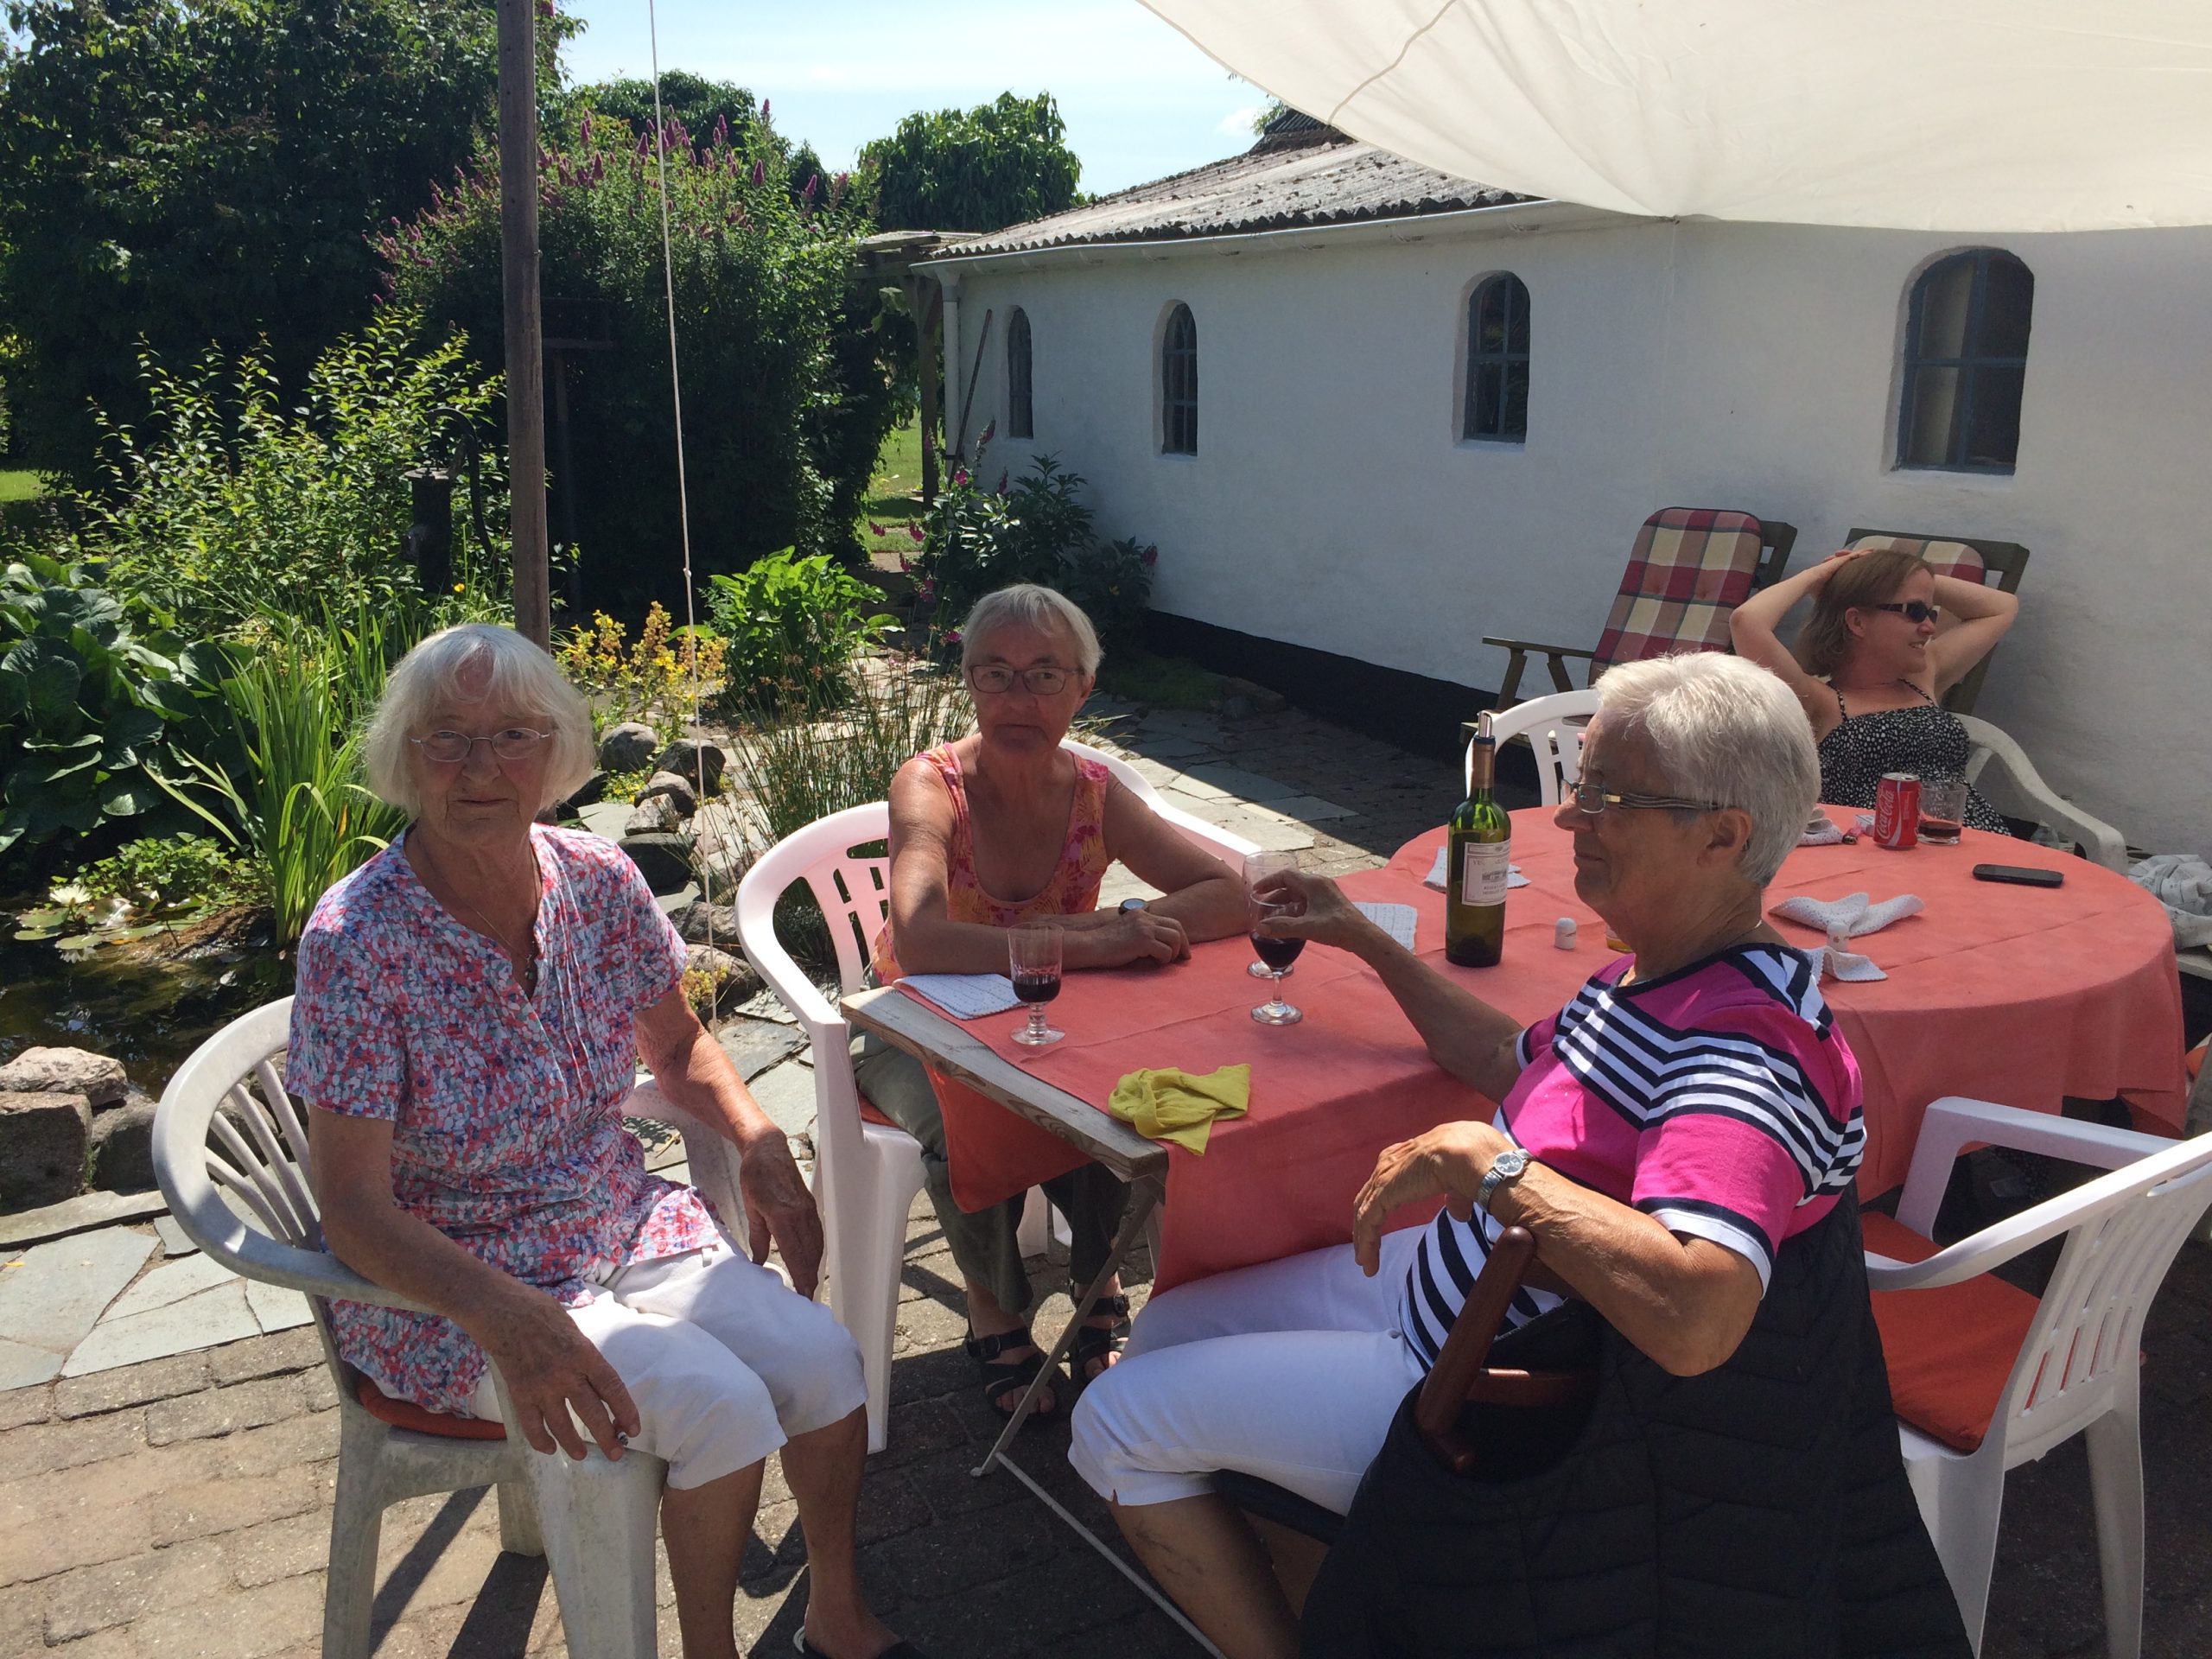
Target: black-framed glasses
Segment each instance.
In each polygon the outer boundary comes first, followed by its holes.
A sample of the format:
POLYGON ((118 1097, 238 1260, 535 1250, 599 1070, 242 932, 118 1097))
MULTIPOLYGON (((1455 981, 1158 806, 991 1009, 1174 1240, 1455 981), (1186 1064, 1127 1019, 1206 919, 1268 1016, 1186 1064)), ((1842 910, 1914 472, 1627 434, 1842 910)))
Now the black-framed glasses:
POLYGON ((503 761, 518 762, 529 759, 552 733, 517 727, 479 737, 444 729, 408 740, 420 748, 426 759, 435 763, 448 765, 464 762, 478 743, 487 745, 495 758, 503 761))
POLYGON ((1045 665, 1020 670, 999 664, 983 664, 967 669, 964 677, 971 690, 980 694, 996 695, 1010 691, 1017 679, 1025 690, 1034 695, 1050 696, 1063 691, 1076 671, 1060 666, 1045 665))
POLYGON ((1873 608, 1903 614, 1914 625, 1941 620, 1942 607, 1937 604, 1916 600, 1878 603, 1873 608))
POLYGON ((1572 796, 1576 810, 1587 817, 1598 817, 1609 807, 1628 810, 1670 810, 1700 811, 1724 810, 1725 804, 1669 796, 1624 791, 1608 791, 1598 784, 1579 783, 1572 787, 1572 796))

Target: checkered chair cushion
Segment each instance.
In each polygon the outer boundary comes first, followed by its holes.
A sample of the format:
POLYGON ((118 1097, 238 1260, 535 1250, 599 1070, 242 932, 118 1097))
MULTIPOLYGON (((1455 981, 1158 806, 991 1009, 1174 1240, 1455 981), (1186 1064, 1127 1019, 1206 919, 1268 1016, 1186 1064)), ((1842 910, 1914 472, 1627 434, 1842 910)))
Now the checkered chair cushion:
POLYGON ((1590 669, 1592 683, 1611 664, 1689 650, 1730 649, 1729 613, 1748 596, 1762 546, 1763 531, 1759 519, 1741 512, 1671 508, 1655 513, 1643 523, 1590 669))
POLYGON ((1974 548, 1956 541, 1878 534, 1860 537, 1850 545, 1856 550, 1899 550, 1916 555, 1927 561, 1936 575, 1984 584, 1988 575, 1981 556, 1974 548))

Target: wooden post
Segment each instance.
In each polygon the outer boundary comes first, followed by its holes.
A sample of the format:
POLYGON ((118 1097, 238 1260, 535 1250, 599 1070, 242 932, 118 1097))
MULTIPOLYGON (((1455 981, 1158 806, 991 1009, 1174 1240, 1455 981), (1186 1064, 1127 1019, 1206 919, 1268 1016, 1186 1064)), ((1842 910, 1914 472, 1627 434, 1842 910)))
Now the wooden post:
POLYGON ((505 382, 508 421, 511 541, 517 629, 542 647, 550 646, 550 618, 539 273, 537 87, 534 0, 499 0, 499 96, 505 382))

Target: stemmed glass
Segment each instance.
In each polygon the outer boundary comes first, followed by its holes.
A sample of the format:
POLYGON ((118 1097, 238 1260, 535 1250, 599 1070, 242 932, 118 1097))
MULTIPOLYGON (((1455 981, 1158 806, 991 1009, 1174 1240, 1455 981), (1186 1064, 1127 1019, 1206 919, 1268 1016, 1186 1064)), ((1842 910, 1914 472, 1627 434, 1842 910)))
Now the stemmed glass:
MULTIPOLYGON (((1263 850, 1247 855, 1243 861, 1243 879, 1248 893, 1272 874, 1296 869, 1295 852, 1263 850)), ((1252 977, 1278 979, 1291 971, 1287 963, 1279 971, 1262 959, 1255 959, 1248 964, 1247 973, 1252 977)))
POLYGON ((1290 855, 1260 853, 1247 856, 1244 874, 1249 908, 1251 940, 1272 985, 1270 1001, 1251 1010, 1251 1017, 1257 1022, 1275 1026, 1295 1024, 1303 1019, 1302 1011, 1282 1000, 1281 981, 1304 947, 1303 938, 1271 937, 1262 931, 1263 923, 1272 918, 1298 914, 1302 906, 1295 898, 1262 899, 1255 890, 1265 879, 1292 865, 1280 861, 1289 858, 1290 855))
POLYGON ((1047 1027, 1045 1005, 1058 995, 1062 982, 1062 931, 1051 926, 1015 927, 1008 934, 1009 974, 1015 995, 1029 1008, 1027 1026, 1014 1034, 1014 1040, 1027 1046, 1041 1047, 1061 1040, 1065 1033, 1047 1027))

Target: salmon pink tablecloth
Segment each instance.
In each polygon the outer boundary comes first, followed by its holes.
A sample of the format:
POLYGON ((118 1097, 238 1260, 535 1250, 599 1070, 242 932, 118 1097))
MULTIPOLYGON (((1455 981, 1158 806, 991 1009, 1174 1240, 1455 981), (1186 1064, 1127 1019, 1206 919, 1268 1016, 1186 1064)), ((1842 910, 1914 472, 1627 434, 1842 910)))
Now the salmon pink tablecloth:
MULTIPOLYGON (((1793 896, 1918 893, 1927 911, 1856 942, 1890 978, 1823 987, 1866 1076, 1868 1147, 1859 1185, 1868 1197, 1901 1184, 1926 1104, 1948 1093, 2056 1111, 2065 1096, 2126 1098, 2145 1128, 2177 1134, 2185 1108, 2180 998, 2170 925, 2158 904, 2118 874, 2028 843, 1969 830, 1961 847, 1891 852, 1868 842, 1797 849, 1768 892, 1770 906, 1793 896), (1973 881, 1969 869, 1980 861, 2063 870, 2065 886, 2044 890, 1973 881)), ((1264 1028, 1248 1018, 1267 988, 1246 975, 1249 943, 1232 938, 1199 946, 1186 963, 1070 975, 1051 1014, 1068 1039, 1037 1054, 1011 1042, 1020 1013, 965 1022, 995 1051, 1101 1109, 1120 1076, 1142 1066, 1253 1065, 1249 1114, 1217 1125, 1204 1157, 1173 1147, 1157 1287, 1349 1239, 1351 1203, 1382 1147, 1452 1118, 1489 1115, 1491 1103, 1437 1069, 1376 976, 1344 953, 1309 946, 1285 987, 1306 1019, 1294 1027, 1264 1028)), ((1443 841, 1441 829, 1407 844, 1385 867, 1344 880, 1352 897, 1415 906, 1418 951, 1488 1001, 1527 1022, 1558 1010, 1606 959, 1603 924, 1573 894, 1570 838, 1542 808, 1515 813, 1514 859, 1530 882, 1510 894, 1504 961, 1491 969, 1459 969, 1442 963, 1443 896, 1421 882, 1443 841), (1554 950, 1552 926, 1560 915, 1577 918, 1580 949, 1554 950)), ((955 1192, 970 1207, 1010 1196, 1080 1161, 1063 1143, 982 1097, 951 1084, 942 1089, 955 1192)), ((1822 943, 1815 931, 1778 922, 1784 936, 1810 949, 1822 943)))

